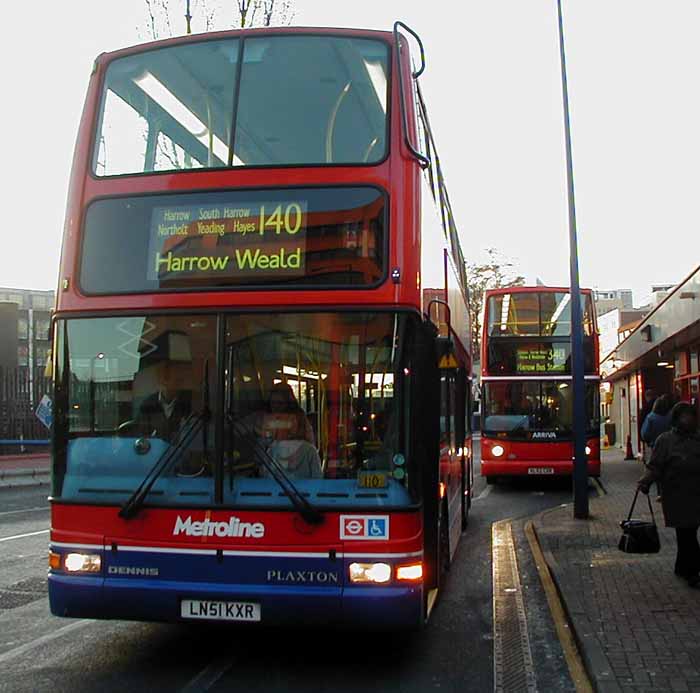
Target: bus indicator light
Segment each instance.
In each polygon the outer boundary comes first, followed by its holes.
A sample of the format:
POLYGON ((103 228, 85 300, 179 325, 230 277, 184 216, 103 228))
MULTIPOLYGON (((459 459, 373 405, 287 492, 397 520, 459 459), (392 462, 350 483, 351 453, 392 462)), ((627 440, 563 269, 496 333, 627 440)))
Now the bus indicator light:
POLYGON ((396 579, 404 581, 418 581, 423 579, 423 568, 422 563, 417 563, 409 565, 399 566, 396 571, 396 579))

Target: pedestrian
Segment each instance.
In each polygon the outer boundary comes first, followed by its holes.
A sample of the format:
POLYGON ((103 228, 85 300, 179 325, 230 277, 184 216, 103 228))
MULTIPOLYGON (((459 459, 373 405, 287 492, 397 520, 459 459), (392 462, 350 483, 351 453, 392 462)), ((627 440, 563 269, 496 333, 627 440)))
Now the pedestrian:
POLYGON ((647 495, 652 483, 660 481, 663 488, 662 505, 666 526, 675 528, 677 541, 677 555, 675 565, 675 573, 686 580, 691 587, 700 588, 700 545, 698 541, 698 530, 700 526, 700 434, 696 409, 688 403, 680 402, 674 406, 671 412, 671 430, 659 435, 655 442, 646 473, 638 483, 639 489, 647 495))
MULTIPOLYGON (((644 402, 639 412, 638 423, 638 432, 640 441, 645 442, 644 441, 642 432, 644 424, 648 415, 652 412, 654 404, 656 400, 656 394, 654 389, 650 388, 644 391, 644 402)), ((649 450, 646 444, 642 449, 642 443, 640 442, 640 448, 642 451, 642 459, 645 464, 648 460, 649 450)))
POLYGON ((668 394, 664 394, 657 398, 654 403, 652 410, 645 418, 641 429, 641 435, 642 439, 649 447, 653 449, 655 442, 661 434, 671 429, 671 413, 674 403, 672 396, 668 394))
MULTIPOLYGON (((663 433, 671 429, 671 411, 675 402, 672 395, 666 394, 657 398, 650 413, 646 417, 642 426, 641 433, 641 438, 647 446, 650 453, 658 437, 663 433)), ((658 491, 656 501, 661 502, 661 481, 656 481, 657 491, 658 491)), ((645 464, 649 461, 645 458, 645 464)))
POLYGON ((651 388, 644 391, 644 403, 641 408, 639 415, 639 424, 640 432, 646 418, 653 408, 653 406, 657 398, 655 390, 651 388))

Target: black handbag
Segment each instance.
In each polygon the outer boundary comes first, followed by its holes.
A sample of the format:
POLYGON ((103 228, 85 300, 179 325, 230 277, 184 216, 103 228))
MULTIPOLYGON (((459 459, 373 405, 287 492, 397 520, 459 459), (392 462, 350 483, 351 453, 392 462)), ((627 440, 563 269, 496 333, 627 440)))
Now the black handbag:
POLYGON ((636 554, 652 554, 660 552, 660 540, 651 501, 647 494, 647 499, 651 516, 651 522, 632 518, 632 514, 639 494, 639 489, 637 489, 627 519, 620 522, 622 533, 618 546, 622 552, 636 554))

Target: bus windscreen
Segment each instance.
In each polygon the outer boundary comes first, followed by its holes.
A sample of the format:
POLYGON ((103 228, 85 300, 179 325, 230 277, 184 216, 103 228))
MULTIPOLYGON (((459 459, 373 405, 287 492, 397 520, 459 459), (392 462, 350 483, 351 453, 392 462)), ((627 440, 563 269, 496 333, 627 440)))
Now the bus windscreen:
MULTIPOLYGON (((571 439, 572 431, 573 390, 569 380, 519 380, 514 381, 486 382, 483 388, 483 434, 503 438, 527 440, 562 440, 571 439)), ((585 399, 587 430, 589 435, 597 435, 599 427, 599 386, 597 381, 585 383, 585 399)))
POLYGON ((86 215, 81 272, 81 288, 87 294, 139 293, 175 289, 209 289, 253 286, 258 287, 364 287, 378 284, 385 277, 386 213, 385 194, 373 187, 350 188, 297 188, 196 193, 101 199, 91 204, 86 215))
POLYGON ((68 319, 57 323, 57 386, 55 424, 67 442, 54 458, 54 497, 77 502, 123 504, 167 454, 171 463, 156 480, 146 500, 149 505, 206 505, 290 507, 289 500, 269 471, 272 463, 282 468, 314 505, 405 506, 418 500, 420 478, 409 448, 409 422, 412 361, 401 346, 412 331, 412 317, 402 314, 355 312, 318 313, 170 314, 68 319), (214 494, 218 477, 225 492, 218 502, 214 494), (203 424, 188 438, 194 419, 203 424))

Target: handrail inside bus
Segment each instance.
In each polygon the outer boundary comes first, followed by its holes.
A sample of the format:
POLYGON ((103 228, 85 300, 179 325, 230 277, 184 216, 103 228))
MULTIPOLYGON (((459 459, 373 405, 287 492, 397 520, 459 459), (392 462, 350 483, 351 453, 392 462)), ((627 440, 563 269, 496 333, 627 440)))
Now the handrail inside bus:
POLYGON ((429 168, 431 161, 425 155, 418 151, 410 140, 405 100, 405 91, 401 61, 399 27, 403 28, 411 34, 416 40, 420 48, 421 58, 421 68, 417 71, 412 71, 412 76, 415 80, 422 74, 425 69, 425 57, 423 44, 416 32, 401 21, 395 21, 393 29, 394 41, 396 50, 398 69, 398 78, 400 98, 400 102, 403 133, 406 146, 422 168, 429 168))

